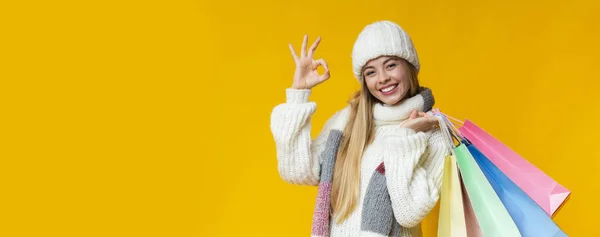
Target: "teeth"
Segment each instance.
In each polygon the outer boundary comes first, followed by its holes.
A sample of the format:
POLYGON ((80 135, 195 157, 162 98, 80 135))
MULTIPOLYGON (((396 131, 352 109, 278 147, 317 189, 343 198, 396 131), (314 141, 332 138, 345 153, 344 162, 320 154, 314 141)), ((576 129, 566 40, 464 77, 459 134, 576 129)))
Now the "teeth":
POLYGON ((394 86, 390 86, 383 89, 381 91, 385 93, 390 91, 394 89, 394 87, 395 89, 397 85, 392 85, 394 86))

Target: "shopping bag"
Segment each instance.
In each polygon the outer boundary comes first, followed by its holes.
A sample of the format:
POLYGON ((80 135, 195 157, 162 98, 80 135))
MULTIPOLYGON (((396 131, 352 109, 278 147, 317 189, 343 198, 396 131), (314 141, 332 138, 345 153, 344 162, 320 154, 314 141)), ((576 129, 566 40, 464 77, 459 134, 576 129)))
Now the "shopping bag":
POLYGON ((471 121, 466 120, 462 126, 457 130, 473 144, 498 168, 540 206, 549 216, 553 216, 559 208, 567 199, 571 192, 512 150, 496 139, 471 121))
POLYGON ((473 145, 466 145, 469 151, 479 166, 481 170, 496 193, 519 230, 522 236, 527 237, 565 237, 567 236, 552 220, 537 203, 536 203, 503 173, 473 145))
POLYGON ((474 212, 472 206, 471 202, 464 186, 464 182, 461 182, 461 186, 463 201, 463 205, 464 211, 465 221, 467 232, 467 236, 470 237, 483 237, 483 233, 482 233, 474 212))
POLYGON ((440 196, 440 207, 438 223, 438 237, 467 237, 467 231, 465 221, 461 183, 459 179, 458 170, 456 164, 456 158, 451 155, 446 157, 444 165, 443 179, 442 188, 440 196))
POLYGON ((481 231, 485 237, 504 237, 508 236, 513 237, 520 237, 521 235, 516 225, 506 209, 474 159, 465 144, 461 144, 454 149, 455 154, 462 179, 477 220, 479 224, 481 231))

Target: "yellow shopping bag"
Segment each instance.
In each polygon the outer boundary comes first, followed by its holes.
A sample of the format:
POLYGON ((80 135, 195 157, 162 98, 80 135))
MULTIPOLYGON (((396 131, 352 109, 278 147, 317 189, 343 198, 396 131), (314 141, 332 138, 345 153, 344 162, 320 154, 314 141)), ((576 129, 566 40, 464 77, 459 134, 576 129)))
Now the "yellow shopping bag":
POLYGON ((467 233, 463 203, 462 189, 457 166, 456 158, 452 155, 446 157, 444 166, 443 181, 440 199, 440 208, 438 220, 438 237, 467 237, 467 233))

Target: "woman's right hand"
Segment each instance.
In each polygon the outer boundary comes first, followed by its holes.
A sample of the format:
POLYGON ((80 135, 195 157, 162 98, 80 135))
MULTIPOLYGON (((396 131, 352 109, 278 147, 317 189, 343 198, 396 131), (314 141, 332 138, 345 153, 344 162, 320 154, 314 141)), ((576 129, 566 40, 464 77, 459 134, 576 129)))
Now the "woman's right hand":
POLYGON ((301 55, 302 56, 298 57, 292 45, 289 45, 291 52, 296 64, 295 74, 294 76, 292 88, 297 89, 311 89, 315 86, 325 81, 330 78, 330 72, 328 68, 327 64, 324 59, 320 59, 316 60, 313 59, 314 53, 320 42, 321 38, 319 36, 317 39, 312 45, 308 51, 306 49, 308 38, 305 34, 303 41, 301 51, 301 55), (323 75, 318 75, 317 69, 319 66, 323 66, 325 70, 323 75))

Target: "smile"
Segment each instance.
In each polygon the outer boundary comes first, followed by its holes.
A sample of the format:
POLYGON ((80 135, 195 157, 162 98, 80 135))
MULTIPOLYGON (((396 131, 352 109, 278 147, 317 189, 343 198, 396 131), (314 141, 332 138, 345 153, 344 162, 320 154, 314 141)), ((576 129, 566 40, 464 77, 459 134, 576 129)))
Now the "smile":
POLYGON ((386 94, 390 94, 394 92, 398 85, 399 84, 393 84, 384 88, 380 89, 380 93, 381 91, 382 93, 388 95, 386 94))

